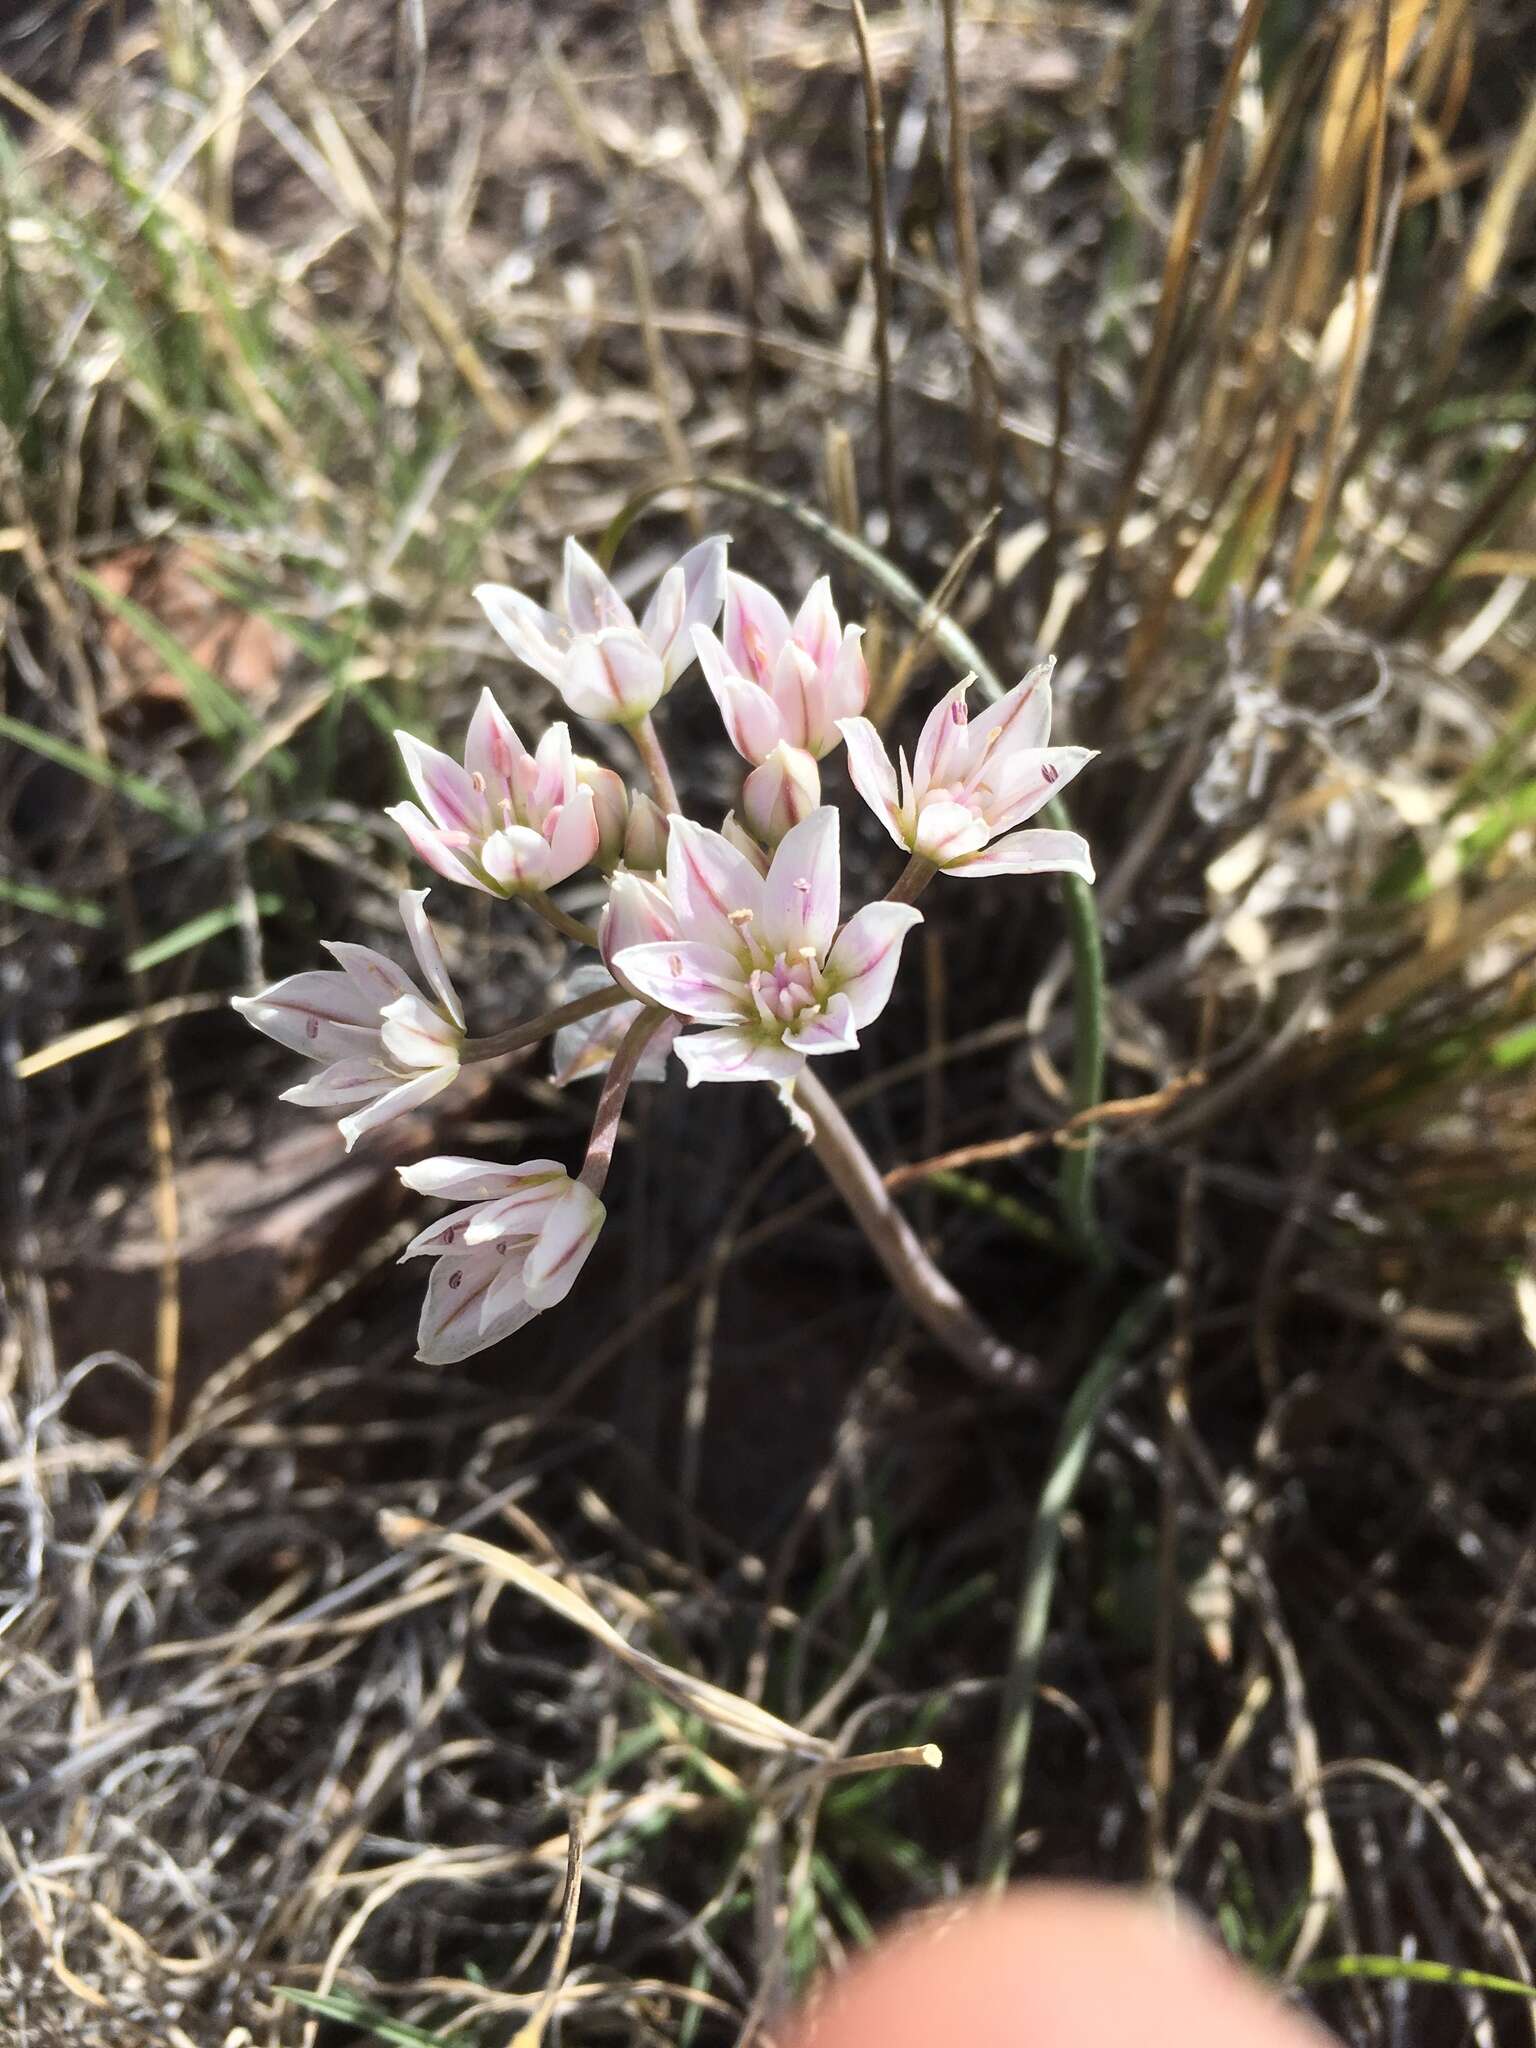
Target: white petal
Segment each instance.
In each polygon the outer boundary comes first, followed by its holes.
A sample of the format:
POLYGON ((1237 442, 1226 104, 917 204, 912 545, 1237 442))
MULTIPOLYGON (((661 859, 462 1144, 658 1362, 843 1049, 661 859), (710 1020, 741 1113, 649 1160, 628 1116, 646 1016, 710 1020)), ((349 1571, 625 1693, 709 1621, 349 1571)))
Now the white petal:
POLYGON ((430 890, 402 891, 398 899, 398 908, 415 956, 423 974, 450 1019, 462 1031, 465 1022, 464 1013, 450 976, 434 931, 424 908, 430 890))
POLYGON ((550 846, 539 832, 527 826, 513 825, 494 832, 487 838, 481 850, 481 860, 488 876, 503 892, 512 893, 524 889, 543 890, 552 882, 550 846))
POLYGON ((721 835, 680 816, 672 820, 668 844, 667 891, 684 937, 699 939, 733 953, 738 949, 739 935, 729 913, 744 910, 760 917, 763 903, 763 880, 751 862, 721 835))
POLYGON ((658 1005, 700 1023, 733 1023, 750 1012, 751 1004, 738 957, 700 941, 676 940, 627 948, 615 957, 614 970, 623 983, 658 1005))
POLYGON ((323 945, 367 1002, 380 1011, 389 1003, 406 994, 415 993, 414 985, 406 972, 387 956, 368 946, 345 941, 321 941, 323 945))
POLYGON ((314 969, 282 980, 254 997, 234 997, 231 1004, 253 1027, 291 1049, 315 1060, 332 1060, 349 1055, 364 1057, 377 1053, 379 1041, 379 1009, 345 973, 314 969))
POLYGON ((1005 761, 993 786, 993 794, 986 807, 994 831, 1006 831, 1026 821, 1064 789, 1096 755, 1094 751, 1079 746, 1021 752, 1005 761))
POLYGON ((559 684, 571 638, 570 628, 556 616, 510 587, 486 583, 476 587, 473 594, 507 647, 527 666, 553 684, 559 684))
POLYGON ((418 1329, 418 1358, 429 1364, 455 1363, 485 1347, 501 1333, 482 1334, 481 1319, 486 1295, 500 1275, 500 1259, 493 1249, 457 1257, 438 1258, 431 1271, 418 1329))
POLYGON ((794 955, 809 947, 821 958, 830 946, 838 924, 840 900, 839 817, 835 806, 823 805, 786 833, 774 855, 764 887, 761 934, 770 949, 794 955))
POLYGON ((858 1042, 857 1030, 848 996, 838 992, 830 998, 819 1015, 807 1019, 786 1035, 786 1043, 807 1056, 814 1056, 856 1049, 858 1042))
POLYGON ((465 1235, 468 1223, 479 1214, 482 1204, 476 1203, 449 1213, 430 1225, 411 1240, 399 1257, 399 1262, 422 1256, 438 1256, 451 1251, 461 1256, 465 1248, 465 1235))
POLYGON ((536 1158, 511 1165, 454 1155, 440 1155, 398 1169, 399 1178, 407 1188, 424 1195, 466 1201, 484 1201, 505 1197, 534 1182, 566 1178, 565 1168, 557 1161, 536 1158))
POLYGON ((935 780, 946 781, 951 765, 958 767, 963 760, 968 724, 966 700, 972 678, 967 678, 951 688, 935 706, 924 723, 913 758, 912 776, 915 793, 920 798, 935 780))
POLYGON ((592 790, 582 786, 562 808, 548 844, 546 886, 556 886, 596 860, 600 847, 601 832, 592 790))
POLYGON ((748 1032, 731 1029, 722 1029, 679 1036, 675 1049, 685 1068, 690 1088, 704 1082, 770 1081, 775 1083, 792 1081, 802 1069, 804 1056, 779 1043, 761 1041, 748 1032))
POLYGON ((908 847, 908 841, 901 821, 896 773, 875 726, 862 716, 836 721, 847 745, 849 775, 857 792, 899 846, 908 847))
POLYGON ((338 1128, 349 1152, 362 1135, 408 1113, 436 1096, 455 1079, 457 1067, 424 1071, 362 1108, 339 1121, 338 1128))
POLYGON ((881 1014, 889 999, 906 936, 923 918, 914 905, 878 902, 863 906, 837 936, 826 962, 827 978, 848 998, 855 1023, 862 1028, 881 1014))
POLYGON ((310 1080, 282 1092, 280 1099, 300 1106, 326 1109, 356 1106, 391 1090, 397 1085, 398 1077, 373 1059, 343 1059, 328 1066, 310 1080))
POLYGON ((930 797, 920 800, 914 840, 915 851, 940 866, 972 855, 987 843, 992 831, 985 818, 972 806, 947 799, 930 797))
POLYGON ((436 1008, 414 991, 386 1007, 382 1014, 381 1041, 385 1055, 401 1069, 458 1071, 461 1034, 436 1008))
POLYGON ((686 584, 681 564, 674 564, 661 578, 640 621, 641 634, 661 661, 669 683, 677 671, 673 667, 674 657, 680 655, 679 670, 692 651, 684 639, 686 612, 686 584))
POLYGON ((1025 829, 1003 837, 972 858, 957 863, 949 872, 958 876, 1013 875, 1059 872, 1073 874, 1091 885, 1095 878, 1091 855, 1086 841, 1076 832, 1045 829, 1025 829))
POLYGON ((564 597, 567 619, 576 635, 599 632, 610 627, 634 627, 633 615, 605 572, 574 538, 567 538, 564 551, 564 597))
POLYGON ((988 750, 1037 750, 1048 745, 1052 712, 1050 682, 1056 660, 1052 657, 1032 668, 1015 686, 971 723, 968 735, 969 760, 974 763, 988 750))
POLYGON ((415 803, 404 802, 385 808, 385 814, 400 826, 415 853, 437 873, 452 881, 489 893, 485 883, 471 869, 464 856, 474 842, 467 832, 444 832, 431 822, 415 803))
POLYGON ((560 689, 567 705, 579 715, 601 721, 625 723, 635 721, 651 710, 666 690, 666 673, 661 661, 636 628, 618 628, 587 635, 574 642, 560 680, 560 689))

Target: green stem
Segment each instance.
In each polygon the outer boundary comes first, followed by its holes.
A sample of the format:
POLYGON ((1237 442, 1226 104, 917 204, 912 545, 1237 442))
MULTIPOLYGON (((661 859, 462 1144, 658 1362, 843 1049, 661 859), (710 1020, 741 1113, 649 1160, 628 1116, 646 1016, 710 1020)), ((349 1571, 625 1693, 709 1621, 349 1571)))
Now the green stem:
POLYGON ((523 900, 542 918, 564 936, 576 943, 596 949, 599 945, 599 936, 595 928, 575 918, 565 911, 543 891, 529 890, 523 892, 523 900))
POLYGON ((1021 1583, 979 1860, 978 1882, 985 1890, 1000 1891, 1008 1881, 1032 1726, 1034 1706, 1053 1593, 1063 1521, 1076 1492, 1097 1427, 1126 1366, 1172 1289, 1166 1280, 1144 1291, 1117 1320, 1097 1357, 1074 1390, 1061 1423, 1030 1536, 1021 1583))
MULTIPOLYGON (((928 635, 957 673, 973 672, 984 695, 995 701, 1007 693, 1002 680, 958 621, 931 603, 903 573, 880 552, 784 494, 744 478, 714 473, 688 479, 690 488, 706 488, 786 517, 854 569, 921 633, 928 635)), ((1062 876, 1061 885, 1073 971, 1074 1007, 1073 1110, 1095 1107, 1103 1098, 1105 1055, 1105 987, 1100 927, 1092 890, 1079 877, 1062 876)), ((1068 1151, 1060 1167, 1059 1201, 1072 1232, 1092 1264, 1105 1269, 1112 1262, 1097 1219, 1094 1192, 1095 1155, 1092 1143, 1068 1151)), ((631 522, 657 497, 677 486, 674 480, 639 493, 619 511, 604 536, 599 558, 609 562, 631 522)), ((1059 798, 1042 810, 1042 822, 1056 829, 1070 829, 1070 818, 1059 798)))
POLYGON ((936 864, 913 852, 901 874, 888 892, 885 901, 908 904, 914 902, 938 872, 936 864))

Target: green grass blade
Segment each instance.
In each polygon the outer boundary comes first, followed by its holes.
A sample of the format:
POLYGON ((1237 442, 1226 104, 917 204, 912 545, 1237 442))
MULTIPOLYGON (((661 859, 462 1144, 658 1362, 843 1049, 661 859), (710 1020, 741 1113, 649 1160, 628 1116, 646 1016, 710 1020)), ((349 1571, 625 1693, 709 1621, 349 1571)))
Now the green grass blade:
POLYGON ((56 918, 90 928, 99 928, 106 923, 106 912, 98 905, 86 900, 66 897, 44 886, 22 882, 0 875, 0 900, 22 909, 56 918))
POLYGON ((1357 1954, 1319 1960, 1306 1966, 1300 1973, 1300 1982, 1311 1984, 1364 1979, 1375 1981, 1396 1981, 1461 1990, 1483 1991, 1531 2000, 1536 1999, 1536 1985, 1486 1972, 1444 1964, 1426 1959, 1412 1959, 1389 1955, 1357 1954))
POLYGON ((137 603, 111 590, 88 570, 76 569, 76 577, 96 602, 127 626, 156 653, 183 690, 189 708, 207 737, 222 742, 250 738, 260 730, 260 721, 219 678, 187 652, 156 618, 137 603))
POLYGON ((190 834, 202 830, 202 818, 194 809, 141 777, 102 761, 79 746, 0 712, 0 738, 10 740, 104 788, 110 789, 126 800, 169 821, 190 834))
MULTIPOLYGON (((145 972, 237 926, 243 915, 241 906, 232 903, 200 914, 141 946, 128 955, 126 963, 130 972, 145 972)), ((273 894, 264 894, 256 898, 256 907, 261 915, 274 915, 283 909, 283 899, 273 894)))
POLYGON ((1075 1495, 1097 1427, 1124 1370, 1172 1292, 1172 1281, 1162 1281, 1143 1291, 1119 1317, 1096 1358, 1073 1391, 1061 1423, 1038 1506, 1026 1556, 979 1858, 978 1880, 983 1888, 1000 1891, 1008 1881, 1016 1824, 1032 1729, 1034 1703, 1053 1596, 1063 1520, 1075 1495))
POLYGON ((276 1990, 279 1996, 321 2016, 365 2028, 378 2039, 396 2048, 457 2048, 447 2036, 422 2030, 400 2021, 345 1992, 323 1994, 279 1985, 276 1990))

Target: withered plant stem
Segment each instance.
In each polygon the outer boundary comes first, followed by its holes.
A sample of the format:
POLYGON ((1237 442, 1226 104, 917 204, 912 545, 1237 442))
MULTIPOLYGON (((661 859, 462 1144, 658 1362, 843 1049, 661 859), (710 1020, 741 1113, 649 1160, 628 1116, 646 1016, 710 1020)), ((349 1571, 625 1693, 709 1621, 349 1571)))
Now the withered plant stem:
POLYGON ((866 158, 869 189, 869 222, 876 319, 877 409, 881 495, 887 523, 886 545, 898 553, 898 486, 895 450, 891 339, 892 298, 889 206, 883 104, 862 0, 849 0, 858 45, 866 114, 866 158))

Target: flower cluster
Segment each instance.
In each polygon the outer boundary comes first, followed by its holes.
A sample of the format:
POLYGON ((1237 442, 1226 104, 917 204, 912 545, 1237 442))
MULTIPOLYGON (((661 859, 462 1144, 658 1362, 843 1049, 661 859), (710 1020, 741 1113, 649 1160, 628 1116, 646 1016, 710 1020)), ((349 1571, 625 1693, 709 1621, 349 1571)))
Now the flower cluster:
POLYGON ((364 945, 331 943, 338 970, 298 973, 235 1005, 258 1030, 325 1066, 283 1099, 338 1110, 345 1144, 425 1103, 452 1082, 463 1063, 553 1039, 556 1083, 603 1076, 587 1157, 575 1178, 555 1160, 498 1163, 438 1156, 400 1170, 409 1189, 461 1205, 417 1236, 403 1256, 433 1258, 418 1339, 424 1361, 455 1362, 511 1333, 567 1295, 603 1228, 602 1195, 626 1090, 637 1079, 661 1080, 674 1052, 690 1084, 768 1081, 789 1105, 807 1061, 851 1050, 888 1004, 907 936, 923 917, 912 900, 935 874, 1066 874, 1093 879, 1087 846, 1074 831, 1026 825, 1093 756, 1081 747, 1051 747, 1050 664, 1040 666, 973 720, 967 713, 968 678, 949 691, 926 718, 910 765, 864 714, 871 689, 859 625, 841 623, 827 578, 817 581, 792 616, 764 586, 728 568, 725 539, 703 540, 666 571, 638 619, 600 566, 572 539, 566 548, 560 614, 503 585, 481 585, 475 596, 516 659, 551 683, 573 715, 626 730, 654 785, 649 794, 608 763, 576 754, 565 722, 550 723, 530 750, 486 689, 469 723, 460 761, 404 731, 396 735, 415 798, 388 811, 416 855, 441 878, 497 897, 512 897, 593 952, 568 975, 566 1003, 534 1021, 474 1040, 424 907, 427 890, 402 892, 398 906, 427 994, 389 957, 364 945), (738 809, 714 829, 679 812, 651 713, 696 661, 747 772, 738 809), (909 859, 888 895, 843 916, 839 810, 822 799, 822 772, 843 742, 851 785, 909 859), (548 892, 580 877, 601 903, 593 926, 554 902, 548 892))

